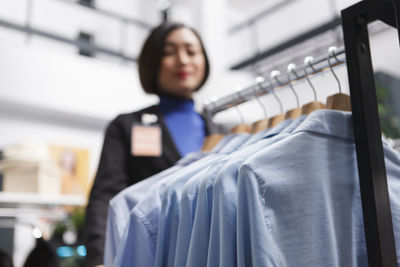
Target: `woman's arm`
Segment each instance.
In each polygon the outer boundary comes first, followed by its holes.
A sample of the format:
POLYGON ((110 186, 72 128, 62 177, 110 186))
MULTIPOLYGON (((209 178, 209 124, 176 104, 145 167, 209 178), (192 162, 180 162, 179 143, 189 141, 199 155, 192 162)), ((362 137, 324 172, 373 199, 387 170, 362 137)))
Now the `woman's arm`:
POLYGON ((129 154, 129 139, 124 132, 119 117, 109 125, 106 131, 104 142, 97 173, 92 187, 86 212, 85 227, 85 244, 87 249, 86 266, 91 267, 103 264, 103 259, 105 235, 107 213, 109 200, 119 192, 129 185, 129 177, 127 173, 127 165, 129 154))

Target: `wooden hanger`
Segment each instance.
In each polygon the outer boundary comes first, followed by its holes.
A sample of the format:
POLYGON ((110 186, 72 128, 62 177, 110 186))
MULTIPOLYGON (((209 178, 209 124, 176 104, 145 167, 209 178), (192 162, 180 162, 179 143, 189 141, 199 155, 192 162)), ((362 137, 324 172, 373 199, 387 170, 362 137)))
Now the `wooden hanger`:
MULTIPOLYGON (((230 130, 230 133, 234 134, 243 133, 250 133, 251 131, 251 126, 246 124, 244 124, 244 118, 238 107, 239 106, 234 106, 234 107, 237 111, 239 114, 241 121, 241 123, 237 125, 230 130)), ((240 92, 240 90, 237 91, 237 96, 240 97, 241 97, 240 92)))
POLYGON ((251 129, 251 133, 254 134, 263 130, 268 129, 268 119, 266 118, 267 119, 262 119, 257 121, 253 123, 252 122, 251 129))
POLYGON ((333 69, 333 67, 330 61, 330 58, 333 57, 339 62, 339 61, 336 55, 336 47, 333 46, 329 48, 328 53, 327 60, 331 71, 334 77, 338 84, 339 88, 339 93, 332 95, 327 98, 326 107, 329 109, 347 111, 351 111, 351 99, 349 95, 342 93, 342 90, 340 81, 335 73, 333 69))
MULTIPOLYGON (((267 110, 257 95, 256 96, 255 98, 262 108, 264 114, 264 118, 255 122, 252 123, 251 128, 251 133, 254 134, 268 128, 268 119, 267 110)), ((258 85, 259 89, 264 90, 262 86, 262 83, 266 80, 262 77, 257 77, 256 80, 256 84, 258 85)))
POLYGON ((327 103, 326 105, 328 109, 338 110, 347 111, 351 111, 351 101, 350 96, 342 93, 337 93, 327 98, 327 103))
POLYGON ((267 119, 269 118, 259 120, 253 123, 251 129, 251 133, 253 133, 253 134, 263 130, 271 128, 277 125, 281 122, 285 120, 285 115, 283 114, 279 114, 267 119))
MULTIPOLYGON (((294 94, 296 99, 297 105, 297 107, 293 109, 286 111, 286 112, 283 119, 294 119, 300 116, 301 114, 301 109, 299 99, 297 94, 292 84, 291 85, 291 80, 289 74, 290 71, 288 71, 288 84, 290 88, 294 94)), ((273 78, 280 84, 281 84, 279 80, 278 81, 279 71, 278 71, 274 73, 271 73, 271 78, 273 78)), ((289 70, 289 66, 290 66, 289 64, 288 68, 289 70)))
MULTIPOLYGON (((212 150, 221 140, 224 136, 223 134, 211 134, 205 138, 203 142, 202 151, 208 152, 212 150)), ((230 133, 236 134, 239 133, 250 133, 251 129, 251 127, 250 126, 243 123, 244 120, 242 115, 240 111, 237 106, 233 106, 238 112, 241 119, 241 124, 237 125, 230 130, 230 133)), ((240 91, 237 92, 239 98, 240 96, 240 91)))
MULTIPOLYGON (((225 135, 223 134, 217 133, 213 133, 206 136, 203 142, 202 148, 201 150, 205 152, 209 152, 213 150, 216 145, 223 139, 225 135)), ((209 118, 207 119, 211 120, 211 124, 213 124, 212 120, 213 114, 208 112, 207 111, 207 107, 217 100, 216 98, 213 98, 206 104, 205 109, 206 113, 205 114, 205 118, 209 118)))
POLYGON ((281 122, 285 120, 285 116, 283 108, 282 102, 276 93, 275 89, 272 86, 272 80, 275 79, 279 85, 281 84, 279 80, 278 79, 280 72, 276 70, 275 70, 271 72, 270 77, 271 88, 270 90, 273 95, 277 101, 279 105, 280 109, 280 114, 276 115, 272 117, 268 120, 268 128, 271 128, 277 125, 281 122))
POLYGON ((307 72, 307 65, 310 66, 313 71, 315 71, 315 69, 312 64, 313 58, 314 57, 309 56, 304 59, 305 69, 304 67, 305 77, 307 82, 311 88, 313 92, 314 96, 314 101, 313 101, 302 106, 302 113, 303 115, 307 115, 316 110, 323 109, 327 108, 326 107, 323 103, 318 101, 317 96, 316 90, 311 81, 309 78, 309 74, 307 72))
POLYGON ((206 136, 206 137, 203 142, 203 145, 201 150, 205 152, 209 152, 223 139, 224 135, 222 134, 213 134, 206 136))
POLYGON ((230 133, 234 134, 243 133, 250 133, 251 131, 251 126, 246 124, 241 124, 237 125, 230 130, 230 133))
POLYGON ((268 124, 268 128, 271 128, 277 125, 281 122, 285 120, 285 114, 283 114, 283 107, 281 102, 276 93, 274 89, 271 90, 275 98, 277 99, 280 106, 280 109, 281 113, 270 118, 269 117, 268 124))
POLYGON ((297 107, 297 108, 292 109, 286 112, 284 116, 285 119, 294 119, 298 117, 302 114, 302 109, 301 107, 297 107))

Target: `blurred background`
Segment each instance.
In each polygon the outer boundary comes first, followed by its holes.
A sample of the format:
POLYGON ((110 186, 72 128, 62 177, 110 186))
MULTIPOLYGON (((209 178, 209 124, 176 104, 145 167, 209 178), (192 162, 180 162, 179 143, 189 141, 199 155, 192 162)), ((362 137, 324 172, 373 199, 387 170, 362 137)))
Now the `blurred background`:
MULTIPOLYGON (((156 97, 147 95, 142 91, 138 77, 136 60, 144 40, 151 28, 166 20, 184 22, 198 30, 204 41, 211 63, 210 79, 202 90, 195 95, 196 108, 200 113, 206 100, 227 95, 242 87, 252 84, 257 76, 267 77, 273 69, 285 74, 288 63, 303 64, 304 56, 325 57, 330 46, 344 47, 339 11, 359 1, 349 0, 217 0, 113 0, 1 0, 0 5, 0 194, 0 250, 10 257, 18 267, 34 256, 35 249, 53 251, 62 266, 80 266, 86 251, 81 239, 84 208, 99 159, 105 125, 118 114, 143 108, 158 101, 156 97)), ((383 133, 395 143, 400 136, 400 106, 395 104, 400 97, 400 58, 396 31, 381 23, 375 23, 369 27, 383 133)), ((313 80, 321 101, 338 90, 336 80, 328 73, 323 74, 326 78, 313 80)), ((239 107, 248 124, 263 117, 263 111, 257 103, 248 102, 239 107)), ((216 115, 213 122, 220 124, 232 124, 241 122, 236 110, 227 110, 216 115)), ((306 103, 314 96, 303 80, 295 85, 300 93, 301 102, 306 103)), ((285 110, 294 107, 295 101, 287 88, 282 88, 280 94, 285 110)), ((269 95, 261 99, 271 116, 279 112, 278 103, 269 95)), ((345 92, 348 92, 346 67, 341 67, 336 70, 345 92)))

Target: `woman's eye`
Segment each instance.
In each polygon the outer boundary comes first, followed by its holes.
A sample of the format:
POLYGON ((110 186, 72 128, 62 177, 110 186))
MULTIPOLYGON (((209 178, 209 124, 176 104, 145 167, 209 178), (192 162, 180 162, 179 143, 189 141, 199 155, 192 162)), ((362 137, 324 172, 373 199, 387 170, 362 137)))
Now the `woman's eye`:
POLYGON ((201 53, 201 50, 197 49, 189 49, 191 50, 187 50, 188 55, 193 56, 197 55, 201 53))
POLYGON ((170 55, 174 54, 175 51, 172 49, 166 49, 163 51, 163 55, 167 56, 170 55))

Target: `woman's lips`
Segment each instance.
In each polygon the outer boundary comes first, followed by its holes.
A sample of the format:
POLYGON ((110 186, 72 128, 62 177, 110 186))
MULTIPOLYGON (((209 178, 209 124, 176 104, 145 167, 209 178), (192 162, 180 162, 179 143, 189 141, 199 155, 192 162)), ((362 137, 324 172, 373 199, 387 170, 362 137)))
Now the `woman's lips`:
POLYGON ((189 72, 183 71, 179 71, 181 72, 177 72, 176 76, 179 78, 183 79, 187 78, 190 74, 189 72))

